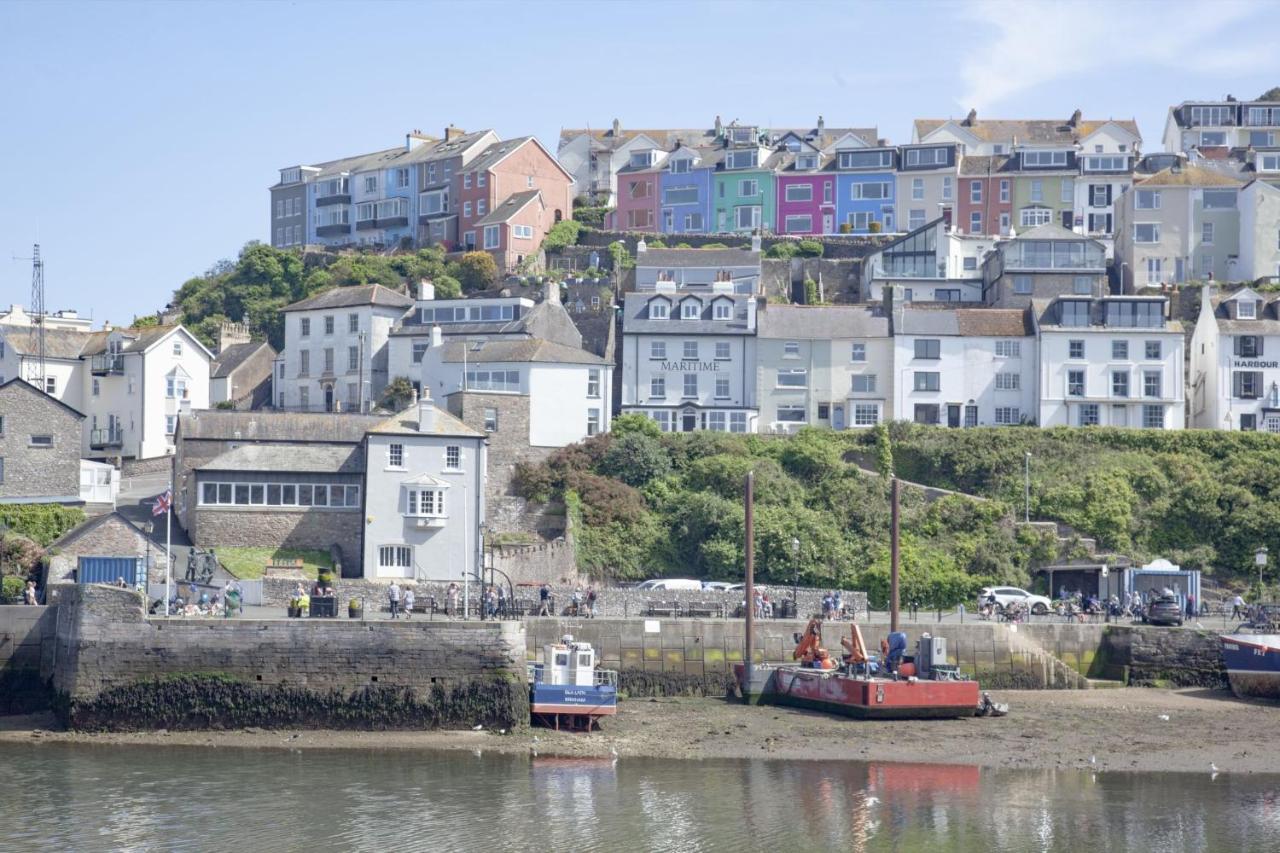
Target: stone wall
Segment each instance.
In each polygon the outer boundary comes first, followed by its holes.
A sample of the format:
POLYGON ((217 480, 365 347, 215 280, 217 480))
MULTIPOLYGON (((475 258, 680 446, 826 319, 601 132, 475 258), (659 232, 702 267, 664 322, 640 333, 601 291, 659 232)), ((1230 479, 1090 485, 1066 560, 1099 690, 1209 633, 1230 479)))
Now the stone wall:
POLYGON ((761 290, 771 301, 792 302, 792 283, 801 283, 807 278, 821 283, 820 298, 827 303, 853 303, 861 300, 861 286, 860 281, 862 260, 856 259, 807 258, 796 257, 788 260, 780 259, 762 259, 762 277, 761 290))
POLYGON ((1225 688, 1227 683, 1218 632, 1192 629, 1170 629, 1162 626, 1108 626, 1101 636, 1099 653, 1111 677, 1124 678, 1131 684, 1142 686, 1162 685, 1225 688))
MULTIPOLYGON (((750 248, 751 235, 741 234, 645 234, 633 232, 584 229, 579 236, 578 246, 605 247, 616 241, 622 241, 634 258, 637 241, 643 237, 649 245, 655 240, 660 240, 670 248, 683 243, 695 248, 710 244, 721 244, 737 248, 750 248)), ((766 250, 775 244, 784 242, 795 243, 801 240, 812 240, 824 245, 824 258, 863 258, 894 239, 889 236, 818 236, 806 235, 796 237, 766 236, 762 237, 762 248, 766 250)))
POLYGON ((359 511, 344 510, 272 508, 243 510, 219 507, 197 507, 190 513, 188 530, 194 543, 205 548, 231 547, 240 546, 329 550, 335 544, 342 549, 344 574, 359 576, 362 571, 361 539, 364 517, 359 511))
POLYGON ((146 474, 165 473, 172 471, 172 456, 165 455, 144 459, 136 459, 130 458, 122 461, 122 477, 127 478, 146 474))
POLYGON ((0 498, 10 499, 33 498, 53 498, 75 502, 79 501, 82 416, 24 382, 11 382, 0 388, 0 457, 4 462, 0 475, 0 498), (47 446, 32 446, 33 435, 50 436, 53 444, 47 446))
POLYGON ((53 652, 57 608, 40 606, 0 605, 0 715, 29 713, 48 708, 49 695, 41 678, 42 659, 53 652))
POLYGON ((545 582, 569 589, 576 585, 583 585, 587 580, 578 574, 575 549, 572 543, 564 539, 524 546, 518 545, 494 546, 491 550, 493 567, 507 576, 513 584, 539 584, 545 582))
POLYGON ((446 397, 447 410, 470 427, 488 435, 489 443, 485 490, 487 503, 492 504, 511 494, 511 486, 516 464, 522 462, 533 464, 544 461, 556 448, 531 446, 529 440, 530 431, 529 396, 521 395, 467 391, 453 393, 446 397), (495 409, 497 414, 497 430, 485 431, 485 409, 495 409))
MULTIPOLYGON (((509 726, 527 724, 527 693, 524 683, 524 628, 517 622, 365 622, 350 620, 153 620, 145 618, 143 597, 130 591, 101 586, 75 587, 64 599, 57 622, 57 660, 46 669, 69 723, 111 727, 101 711, 115 707, 128 708, 130 727, 140 722, 147 709, 121 703, 123 699, 205 690, 219 696, 226 684, 235 685, 235 694, 260 698, 278 716, 281 696, 325 709, 325 724, 341 724, 343 716, 334 709, 346 708, 355 725, 361 725, 363 701, 389 699, 411 708, 428 699, 457 700, 458 708, 437 719, 455 719, 460 708, 472 707, 483 718, 477 692, 502 684, 514 703, 499 722, 509 726), (180 681, 182 690, 165 686, 180 681), (525 718, 519 719, 521 695, 525 718)), ((221 721, 215 712, 207 722, 180 709, 155 707, 157 718, 216 725, 221 721)), ((304 725, 313 722, 301 712, 290 723, 304 725)))

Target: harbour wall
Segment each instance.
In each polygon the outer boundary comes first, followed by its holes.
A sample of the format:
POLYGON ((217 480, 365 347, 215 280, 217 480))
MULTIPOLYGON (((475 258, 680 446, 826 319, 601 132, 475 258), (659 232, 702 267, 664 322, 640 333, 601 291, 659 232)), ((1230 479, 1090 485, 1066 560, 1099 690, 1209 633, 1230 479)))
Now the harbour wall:
POLYGON ((51 652, 42 656, 42 674, 55 693, 57 711, 69 726, 88 729, 193 728, 284 725, 349 728, 516 726, 528 724, 528 702, 524 676, 524 628, 519 622, 364 622, 349 620, 148 620, 142 597, 132 591, 94 585, 73 587, 59 604, 51 652))
POLYGON ((47 683, 42 677, 42 656, 51 650, 55 633, 57 608, 42 606, 0 605, 0 715, 29 713, 48 709, 51 696, 47 683))

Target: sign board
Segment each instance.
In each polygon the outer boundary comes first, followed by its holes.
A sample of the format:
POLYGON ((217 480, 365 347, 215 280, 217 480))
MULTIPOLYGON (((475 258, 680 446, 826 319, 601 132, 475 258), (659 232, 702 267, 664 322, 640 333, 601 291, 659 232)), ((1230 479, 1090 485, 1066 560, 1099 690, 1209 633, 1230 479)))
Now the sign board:
POLYGON ((660 633, 660 620, 645 620, 644 625, 645 633, 660 633))

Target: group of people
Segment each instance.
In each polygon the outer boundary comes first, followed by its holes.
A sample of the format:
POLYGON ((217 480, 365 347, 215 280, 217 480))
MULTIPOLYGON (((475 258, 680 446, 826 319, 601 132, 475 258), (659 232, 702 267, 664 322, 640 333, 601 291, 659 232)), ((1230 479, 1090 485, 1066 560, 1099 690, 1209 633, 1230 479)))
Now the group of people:
POLYGON ((770 598, 767 592, 756 589, 754 592, 753 611, 755 618, 772 618, 774 615, 774 602, 770 598))
POLYGON ((824 620, 831 620, 841 618, 843 613, 843 601, 841 593, 837 591, 831 591, 824 595, 822 601, 822 611, 824 620))
MULTIPOLYGON (((194 583, 188 583, 184 593, 182 583, 176 585, 169 603, 169 615, 196 617, 222 617, 228 615, 228 607, 233 614, 240 608, 241 598, 241 589, 234 581, 228 580, 220 591, 216 589, 210 592, 208 588, 202 589, 194 583)), ((115 585, 122 588, 129 588, 124 578, 118 578, 115 585)), ((160 602, 156 601, 152 609, 158 612, 160 602)), ((298 589, 302 589, 300 583, 298 589)))
POLYGON ((416 601, 415 589, 411 586, 400 587, 397 581, 393 580, 388 588, 388 596, 391 619, 398 619, 403 614, 406 620, 410 620, 416 601))

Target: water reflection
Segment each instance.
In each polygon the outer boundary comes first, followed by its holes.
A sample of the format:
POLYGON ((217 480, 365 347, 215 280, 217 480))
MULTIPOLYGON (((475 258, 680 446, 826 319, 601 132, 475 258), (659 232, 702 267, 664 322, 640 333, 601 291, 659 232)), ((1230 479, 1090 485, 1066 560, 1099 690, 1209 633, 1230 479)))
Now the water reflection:
POLYGON ((506 757, 480 753, 257 751, 46 744, 0 747, 0 850, 152 850, 335 850, 734 851, 763 850, 934 851, 1076 851, 1081 847, 1112 850, 1280 850, 1280 777, 1103 773, 1071 771, 991 771, 962 766, 768 760, 684 762, 506 757))

